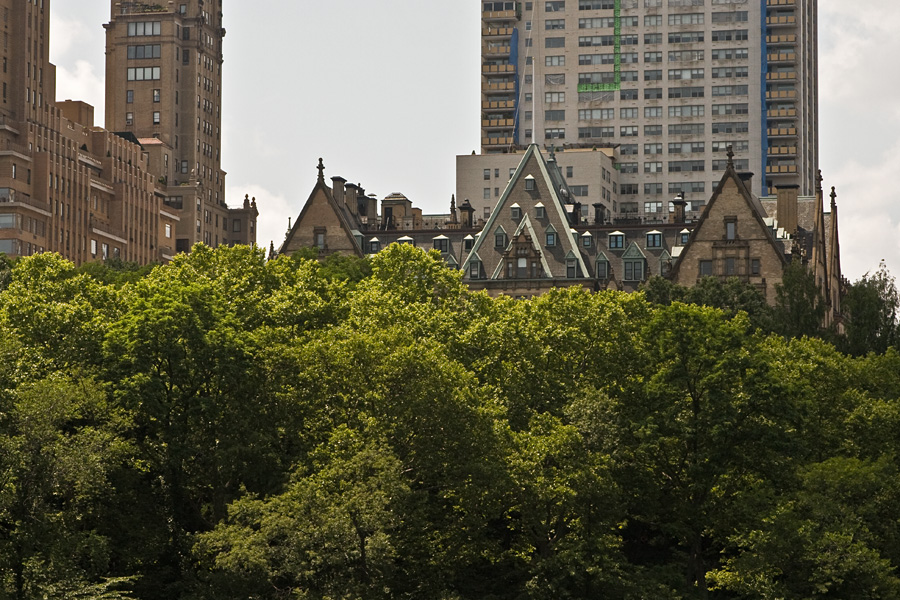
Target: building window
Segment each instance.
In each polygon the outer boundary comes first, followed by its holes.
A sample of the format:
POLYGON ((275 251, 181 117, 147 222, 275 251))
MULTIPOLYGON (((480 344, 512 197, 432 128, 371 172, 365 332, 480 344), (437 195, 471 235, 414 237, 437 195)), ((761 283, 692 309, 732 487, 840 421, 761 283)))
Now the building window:
POLYGON ((160 79, 161 69, 160 67, 139 67, 135 68, 127 68, 127 77, 128 81, 141 81, 158 80, 160 79))
POLYGON ((681 232, 681 245, 685 245, 689 242, 690 233, 683 232, 682 234, 681 232))
POLYGON ((661 241, 661 233, 647 233, 647 248, 659 248, 662 246, 661 241))
POLYGON ((96 257, 97 255, 97 241, 93 239, 90 242, 91 253, 92 257, 96 257))
POLYGON ((759 275, 760 273, 760 260, 758 259, 751 259, 751 274, 754 275, 759 275))
POLYGON ((491 197, 491 189, 489 188, 483 188, 483 199, 490 199, 491 197))
POLYGON ((172 236, 172 228, 171 224, 165 224, 165 237, 169 240, 172 236))
POLYGON ((131 112, 127 112, 126 115, 126 125, 133 125, 134 119, 134 114, 131 112))
POLYGON ((373 240, 369 242, 369 249, 370 253, 374 254, 379 252, 380 250, 380 241, 376 240, 373 240))
POLYGON ((161 90, 159 89, 154 89, 152 93, 152 99, 154 103, 159 103, 161 100, 161 90))
POLYGON ((625 274, 624 281, 643 281, 643 268, 644 264, 642 260, 631 260, 629 261, 624 261, 624 266, 625 274))
POLYGON ((134 99, 134 91, 132 90, 127 90, 126 93, 126 103, 133 103, 134 99))
POLYGON ((153 124, 157 125, 160 124, 161 118, 161 114, 159 111, 155 111, 154 113, 153 111, 153 124))
POLYGON ((519 220, 521 217, 521 208, 518 206, 515 206, 511 207, 511 218, 515 220, 519 220))
POLYGON ((472 261, 470 265, 470 270, 469 275, 471 279, 479 279, 480 275, 480 263, 477 261, 472 261))
POLYGON ((736 261, 734 257, 729 257, 725 259, 725 272, 726 276, 734 276, 736 273, 736 261))
POLYGON ((557 233, 548 231, 547 233, 546 231, 546 246, 550 247, 554 247, 556 244, 556 234, 557 233))
POLYGON ((148 36, 157 36, 161 35, 161 21, 156 21, 154 22, 134 22, 128 23, 127 30, 127 37, 148 36))
POLYGON ((491 176, 491 174, 490 169, 484 169, 483 172, 483 179, 486 180, 490 180, 491 176))
POLYGON ((730 219, 725 222, 726 230, 726 240, 736 240, 736 219, 730 219))
POLYGON ((495 234, 495 248, 500 249, 505 249, 507 242, 507 238, 506 233, 499 229, 495 234))
POLYGON ((605 260, 599 260, 597 263, 597 279, 608 279, 609 267, 609 263, 605 260))
POLYGON ((567 262, 567 278, 572 279, 577 277, 577 261, 574 259, 568 259, 567 262))
POLYGON ((622 249, 624 246, 624 234, 610 234, 608 240, 608 247, 612 249, 622 249))
POLYGON ((443 253, 449 253, 449 239, 445 238, 437 238, 433 240, 433 248, 443 253))
POLYGON ((525 190, 528 191, 533 191, 536 189, 535 184, 535 180, 533 177, 529 176, 530 177, 526 177, 525 184, 525 190))
POLYGON ((588 235, 586 235, 582 237, 582 244, 585 248, 589 248, 592 247, 592 236, 588 235))
POLYGON ((538 205, 535 207, 536 213, 536 218, 540 219, 544 219, 546 217, 545 208, 543 205, 538 205))
POLYGON ((710 276, 713 274, 712 265, 712 260, 700 260, 699 271, 701 277, 710 276))

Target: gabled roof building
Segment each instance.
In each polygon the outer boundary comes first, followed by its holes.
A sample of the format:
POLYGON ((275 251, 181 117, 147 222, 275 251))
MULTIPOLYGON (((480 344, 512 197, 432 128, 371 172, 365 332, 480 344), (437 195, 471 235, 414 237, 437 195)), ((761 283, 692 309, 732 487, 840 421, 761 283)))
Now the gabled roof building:
POLYGON ((814 272, 823 297, 830 303, 829 323, 839 314, 841 277, 835 200, 830 214, 823 212, 821 189, 815 198, 799 197, 795 184, 779 188, 777 197, 760 199, 751 193, 751 174, 738 173, 730 151, 724 173, 699 218, 692 218, 682 196, 671 201, 666 220, 609 222, 602 206, 587 216, 571 192, 552 152, 546 157, 537 145, 528 146, 486 221, 477 219, 468 198, 458 208, 453 197, 449 214, 423 216, 403 194, 392 194, 383 199, 381 214, 377 213, 377 200, 360 187, 336 176, 328 187, 320 159, 318 179, 298 218, 290 227, 279 254, 314 246, 323 257, 336 252, 360 256, 375 253, 391 243, 407 243, 439 251, 450 267, 462 269, 463 280, 472 288, 493 294, 528 298, 556 287, 578 286, 590 290, 611 289, 634 292, 652 275, 664 276, 689 287, 704 277, 737 277, 757 287, 771 304, 789 261, 801 260, 814 272))

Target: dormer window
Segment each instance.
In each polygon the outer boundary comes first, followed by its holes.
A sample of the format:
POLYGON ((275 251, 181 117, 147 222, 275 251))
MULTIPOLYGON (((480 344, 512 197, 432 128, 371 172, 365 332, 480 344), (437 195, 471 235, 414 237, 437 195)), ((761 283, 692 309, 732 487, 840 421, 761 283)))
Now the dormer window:
POLYGON ((691 232, 686 229, 680 232, 680 237, 681 245, 687 245, 688 241, 689 241, 690 233, 691 232))
POLYGON ((609 278, 609 261, 602 259, 597 261, 597 278, 605 280, 609 278))
POLYGON ((581 239, 583 248, 591 248, 593 244, 593 238, 591 232, 586 232, 581 239))
POLYGON ((608 247, 611 249, 620 249, 624 248, 624 234, 621 232, 615 232, 610 234, 608 238, 608 247))
POLYGON ((373 254, 380 252, 381 247, 381 242, 376 238, 372 238, 369 242, 369 252, 373 254))
POLYGON ((443 253, 449 253, 449 238, 443 235, 433 238, 433 248, 443 253))
POLYGON ((539 203, 535 205, 536 217, 538 219, 542 219, 546 218, 546 213, 544 205, 541 203, 539 203))
POLYGON ((556 246, 557 242, 557 233, 552 225, 546 230, 545 241, 547 247, 552 247, 556 246))
POLYGON ((525 191, 536 191, 536 184, 535 179, 532 175, 528 175, 525 179, 525 191))
POLYGON ((510 208, 510 215, 512 219, 517 221, 521 219, 522 213, 520 206, 517 204, 513 204, 510 208))
POLYGON ((647 234, 646 241, 646 248, 662 248, 661 236, 661 232, 657 231, 652 231, 647 234))
POLYGON ((576 278, 578 270, 577 265, 577 259, 568 259, 567 262, 567 278, 572 279, 576 278))
POLYGON ((464 237, 463 244, 463 246, 465 251, 471 251, 472 247, 473 247, 474 239, 471 235, 467 235, 465 239, 464 237))
POLYGON ((480 261, 473 260, 470 265, 469 275, 470 279, 479 279, 480 277, 481 265, 480 261))
POLYGON ((495 232, 495 248, 500 249, 505 249, 507 245, 507 237, 506 233, 502 228, 498 228, 495 232))

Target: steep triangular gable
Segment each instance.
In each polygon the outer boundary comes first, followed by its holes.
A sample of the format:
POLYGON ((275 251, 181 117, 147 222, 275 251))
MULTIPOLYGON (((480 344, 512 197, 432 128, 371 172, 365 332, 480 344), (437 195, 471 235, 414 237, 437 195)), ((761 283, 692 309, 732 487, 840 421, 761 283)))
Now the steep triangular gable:
POLYGON ((673 265, 671 273, 672 277, 676 278, 682 265, 690 258, 693 260, 694 251, 693 247, 695 240, 701 237, 704 228, 708 226, 710 214, 714 212, 716 203, 730 182, 734 184, 749 213, 784 266, 787 265, 783 247, 776 240, 770 226, 766 226, 764 209, 758 199, 754 198, 747 187, 735 171, 732 159, 730 157, 725 171, 708 203, 704 208, 700 218, 692 231, 688 242, 673 265))
MULTIPOLYGON (((570 227, 564 206, 538 146, 532 144, 528 148, 494 208, 482 231, 490 234, 486 240, 484 235, 479 236, 473 248, 473 254, 480 251, 486 271, 496 272, 500 261, 500 253, 492 246, 493 234, 499 225, 510 220, 510 210, 515 203, 519 205, 523 219, 529 216, 539 204, 545 209, 545 220, 557 233, 557 243, 562 255, 575 249, 572 237, 567 233, 570 227), (547 190, 549 198, 541 196, 538 203, 532 205, 524 181, 529 176, 533 177, 536 186, 540 183, 542 188, 547 190)), ((542 227, 531 220, 532 241, 540 248, 545 271, 549 277, 564 277, 566 264, 558 265, 557 273, 552 270, 558 261, 549 259, 547 250, 541 243, 546 227, 542 227)), ((575 251, 583 273, 588 273, 580 253, 575 251)), ((471 255, 463 264, 463 270, 467 273, 471 255)))
MULTIPOLYGON (((545 253, 541 252, 539 245, 536 245, 537 237, 528 214, 525 214, 511 239, 509 245, 513 245, 523 235, 530 236, 532 245, 540 257, 542 269, 544 273, 550 273, 545 253)), ((499 278, 502 271, 502 262, 498 262, 497 267, 495 268, 491 278, 495 279, 499 278)))
POLYGON ((633 240, 622 256, 622 259, 646 259, 646 256, 635 241, 633 240))
MULTIPOLYGON (((279 254, 289 251, 296 251, 303 247, 309 247, 313 244, 293 244, 300 233, 308 233, 315 230, 319 225, 328 225, 320 216, 316 223, 311 222, 311 214, 319 209, 324 209, 333 214, 334 222, 339 228, 342 236, 346 238, 347 249, 352 249, 357 256, 362 257, 363 251, 357 239, 352 233, 354 228, 347 219, 342 209, 335 200, 330 187, 326 184, 322 175, 322 167, 320 162, 320 175, 304 206, 279 250, 279 254)), ((332 229, 329 233, 334 233, 332 229)))

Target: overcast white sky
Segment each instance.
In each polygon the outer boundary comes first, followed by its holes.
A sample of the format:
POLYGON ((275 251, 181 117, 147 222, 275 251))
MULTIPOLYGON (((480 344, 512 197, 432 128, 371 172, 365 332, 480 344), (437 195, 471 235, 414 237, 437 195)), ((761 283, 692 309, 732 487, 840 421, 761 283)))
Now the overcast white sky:
MULTIPOLYGON (((260 211, 258 244, 281 243, 290 217, 295 219, 315 182, 317 158, 324 158, 327 178, 338 174, 380 196, 401 191, 426 212, 446 212, 455 186, 455 156, 478 150, 480 130, 480 2, 468 0, 441 3, 416 0, 330 0, 321 3, 308 0, 226 0, 224 6, 226 34, 223 80, 223 168, 228 172, 226 197, 233 207, 247 194, 256 197, 260 211)), ((851 281, 876 268, 882 258, 895 275, 900 275, 900 203, 891 200, 900 166, 900 78, 891 64, 900 53, 900 3, 896 0, 820 0, 820 153, 825 187, 837 187, 844 273, 851 281)), ((97 125, 103 125, 104 85, 104 23, 109 21, 109 2, 101 0, 51 0, 51 59, 58 67, 58 99, 81 99, 97 107, 97 125)))

